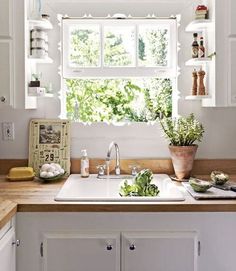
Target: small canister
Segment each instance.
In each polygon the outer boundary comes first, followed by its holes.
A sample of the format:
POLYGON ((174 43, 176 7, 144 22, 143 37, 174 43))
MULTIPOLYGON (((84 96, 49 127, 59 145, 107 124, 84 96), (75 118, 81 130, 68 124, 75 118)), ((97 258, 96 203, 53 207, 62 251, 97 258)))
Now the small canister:
POLYGON ((44 48, 37 47, 35 48, 31 48, 31 56, 37 58, 42 58, 47 57, 47 54, 44 48))
POLYGON ((34 39, 34 37, 31 41, 31 48, 45 48, 46 45, 46 41, 43 39, 34 39))
POLYGON ((32 29, 31 32, 31 39, 43 39, 47 42, 48 41, 48 37, 46 32, 40 29, 32 29))

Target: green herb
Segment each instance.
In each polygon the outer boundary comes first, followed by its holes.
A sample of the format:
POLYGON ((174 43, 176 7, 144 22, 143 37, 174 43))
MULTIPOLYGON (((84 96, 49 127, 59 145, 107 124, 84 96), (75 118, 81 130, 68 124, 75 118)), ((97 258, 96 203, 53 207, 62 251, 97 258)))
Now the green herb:
POLYGON ((151 184, 151 182, 153 178, 153 174, 151 170, 149 169, 145 169, 141 171, 136 175, 136 176, 133 184, 129 184, 127 180, 125 180, 123 184, 120 188, 120 195, 123 196, 157 196, 159 192, 159 191, 158 187, 154 184, 151 184))
POLYGON ((197 120, 195 118, 194 114, 191 114, 187 117, 181 117, 177 119, 168 118, 164 118, 160 120, 160 123, 162 127, 166 137, 170 142, 171 145, 178 146, 188 146, 193 145, 195 141, 199 141, 200 142, 203 136, 204 130, 203 125, 197 120))

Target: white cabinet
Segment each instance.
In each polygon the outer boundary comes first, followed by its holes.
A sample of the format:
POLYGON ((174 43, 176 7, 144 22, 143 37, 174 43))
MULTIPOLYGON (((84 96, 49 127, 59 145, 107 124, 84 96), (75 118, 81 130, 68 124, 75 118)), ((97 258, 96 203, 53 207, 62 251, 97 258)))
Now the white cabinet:
POLYGON ((10 107, 17 108, 33 109, 37 107, 37 102, 35 97, 28 97, 28 76, 27 71, 28 67, 27 58, 27 49, 25 44, 29 42, 29 38, 26 32, 28 31, 26 19, 27 17, 26 12, 27 0, 19 0, 15 1, 11 0, 1 0, 0 4, 0 77, 1 86, 0 87, 0 108, 10 107))
POLYGON ((74 271, 78 270, 83 271, 93 270, 106 271, 141 271, 145 270, 154 271, 180 271, 197 271, 197 234, 194 232, 167 232, 157 231, 153 232, 146 231, 142 232, 133 232, 101 233, 97 232, 91 233, 83 233, 79 232, 73 233, 44 233, 41 245, 41 256, 43 259, 42 271, 74 271))
POLYGON ((14 80, 13 61, 13 45, 12 36, 13 20, 12 16, 13 8, 13 4, 12 0, 1 0, 0 3, 0 80, 1 84, 0 89, 0 108, 8 106, 13 106, 14 100, 13 89, 14 85, 13 84, 14 80))
POLYGON ((236 1, 234 0, 229 0, 229 9, 231 13, 230 20, 230 30, 229 34, 232 35, 236 35, 236 1))
POLYGON ((0 91, 0 107, 2 107, 6 105, 13 105, 13 75, 12 54, 12 41, 10 40, 1 40, 0 38, 0 60, 1 58, 0 65, 0 80, 1 84, 0 91))
POLYGON ((228 82, 228 101, 230 105, 232 105, 236 106, 236 79, 235 75, 236 69, 236 1, 234 0, 228 0, 224 1, 226 5, 227 15, 228 20, 226 22, 226 26, 227 24, 228 28, 225 35, 227 43, 226 42, 227 57, 226 61, 228 69, 227 70, 228 78, 227 76, 228 82))
POLYGON ((229 65, 228 82, 229 100, 229 104, 233 104, 236 105, 236 76, 235 78, 236 70, 236 35, 233 37, 229 37, 228 43, 229 53, 228 59, 229 65))
POLYGON ((15 228, 10 225, 10 222, 5 225, 0 232, 0 271, 14 271, 16 270, 15 265, 15 260, 16 262, 15 255, 15 228))
POLYGON ((21 240, 22 245, 17 250, 17 271, 85 271, 113 271, 120 267, 119 271, 137 271, 141 270, 156 271, 220 271, 224 270, 235 271, 235 247, 236 239, 235 235, 236 221, 235 213, 200 212, 158 213, 152 212, 148 213, 116 212, 71 212, 35 213, 19 212, 17 216, 17 235, 21 240), (90 269, 82 269, 78 267, 79 262, 89 264, 90 269), (112 250, 107 249, 107 245, 112 245, 112 250), (222 258, 222 243, 224 252, 222 258), (98 255, 101 259, 98 263, 98 255), (108 269, 105 260, 109 265, 108 269), (68 267, 62 265, 66 263, 68 267), (92 268, 96 264, 96 269, 92 268), (73 269, 68 269, 70 265, 73 269))
POLYGON ((118 234, 100 233, 76 233, 72 234, 64 233, 53 234, 55 233, 44 234, 44 240, 41 244, 41 255, 43 259, 43 271, 78 271, 76 270, 85 271, 96 270, 107 271, 120 271, 120 243, 119 245, 120 239, 118 234))
POLYGON ((0 38, 10 38, 12 35, 12 20, 13 22, 12 15, 13 10, 12 8, 13 4, 13 0, 1 0, 0 3, 0 38))
POLYGON ((133 233, 122 233, 122 271, 141 271, 145 270, 152 271, 179 271, 177 270, 186 271, 197 271, 197 235, 193 232, 137 232, 133 233))

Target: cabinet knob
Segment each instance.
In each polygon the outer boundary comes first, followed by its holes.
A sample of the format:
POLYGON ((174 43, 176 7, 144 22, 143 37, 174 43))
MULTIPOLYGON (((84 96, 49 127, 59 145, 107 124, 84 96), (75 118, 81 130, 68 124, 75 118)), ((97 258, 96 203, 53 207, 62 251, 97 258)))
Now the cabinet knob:
POLYGON ((12 245, 16 245, 17 247, 20 246, 20 240, 18 239, 14 241, 13 240, 12 245))
POLYGON ((1 102, 4 103, 6 102, 6 98, 3 96, 1 96, 0 99, 1 102))
POLYGON ((129 249, 133 251, 134 250, 136 249, 136 246, 133 244, 132 243, 129 247, 129 249))
POLYGON ((107 245, 106 249, 109 251, 113 249, 112 245, 107 245))

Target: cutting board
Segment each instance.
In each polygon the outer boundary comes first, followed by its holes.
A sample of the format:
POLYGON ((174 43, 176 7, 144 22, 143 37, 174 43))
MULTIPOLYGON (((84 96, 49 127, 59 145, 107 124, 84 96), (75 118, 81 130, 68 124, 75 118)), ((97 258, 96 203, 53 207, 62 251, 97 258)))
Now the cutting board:
POLYGON ((213 187, 212 187, 207 191, 203 193, 196 192, 194 191, 189 183, 182 183, 182 184, 185 188, 194 198, 198 200, 215 199, 236 199, 236 192, 229 190, 224 190, 213 187))

